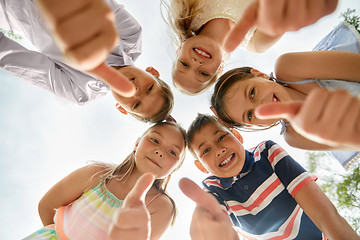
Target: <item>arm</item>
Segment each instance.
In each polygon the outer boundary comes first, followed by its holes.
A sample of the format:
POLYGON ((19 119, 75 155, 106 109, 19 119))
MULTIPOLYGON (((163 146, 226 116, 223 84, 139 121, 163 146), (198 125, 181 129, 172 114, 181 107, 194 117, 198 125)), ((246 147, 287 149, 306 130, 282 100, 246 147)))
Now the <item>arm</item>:
POLYGON ((276 76, 280 79, 283 79, 287 81, 295 81, 307 79, 333 79, 353 81, 360 82, 360 54, 356 53, 335 51, 313 51, 309 52, 286 53, 282 55, 277 59, 275 67, 276 76))
POLYGON ((264 52, 275 44, 283 35, 284 34, 281 34, 277 36, 271 36, 261 31, 256 29, 254 33, 247 46, 247 48, 248 50, 256 53, 260 53, 264 52))
POLYGON ((286 118, 291 124, 284 137, 288 144, 294 147, 311 150, 343 150, 358 151, 360 148, 360 99, 352 96, 346 91, 343 90, 329 91, 319 88, 311 91, 304 102, 276 103, 263 105, 257 108, 255 112, 256 116, 263 119, 286 118))
POLYGON ((328 239, 345 240, 356 240, 360 239, 360 238, 354 231, 346 221, 346 220, 341 217, 334 206, 331 202, 314 181, 311 181, 303 187, 295 194, 294 198, 304 211, 321 231, 325 234, 328 239))
POLYGON ((99 183, 99 176, 91 178, 97 173, 104 169, 95 165, 91 165, 79 169, 71 173, 53 186, 43 197, 40 201, 38 207, 39 214, 42 222, 44 226, 54 223, 53 218, 55 214, 57 208, 67 205, 79 198, 83 194, 85 190, 99 183))
POLYGON ((109 7, 101 0, 83 0, 79 1, 65 0, 36 0, 49 28, 52 32, 65 59, 73 66, 78 69, 88 72, 97 76, 110 85, 112 89, 122 96, 129 97, 133 95, 135 91, 133 84, 124 76, 107 65, 104 62, 111 51, 118 41, 118 36, 114 25, 115 18, 109 7))
POLYGON ((232 240, 239 240, 239 237, 233 227, 228 216, 222 210, 217 200, 210 194, 203 191, 202 189, 189 179, 184 178, 180 180, 179 185, 183 193, 197 204, 196 208, 193 214, 190 230, 190 235, 193 240, 221 239, 232 240))
POLYGON ((227 37, 225 48, 229 52, 234 50, 241 42, 251 27, 256 26, 261 32, 270 37, 278 38, 288 31, 294 31, 314 23, 322 17, 334 11, 337 5, 338 0, 319 0, 315 1, 311 0, 296 0, 298 1, 285 0, 281 1, 277 0, 255 0, 246 8, 239 21, 227 37))
POLYGON ((108 87, 103 83, 89 75, 76 70, 63 63, 57 63, 53 60, 42 53, 31 51, 14 41, 4 36, 4 34, 0 32, 0 67, 8 71, 12 74, 36 86, 40 87, 72 102, 80 104, 93 100, 101 96, 106 94, 108 87), (98 87, 98 89, 88 87, 93 85, 98 87))

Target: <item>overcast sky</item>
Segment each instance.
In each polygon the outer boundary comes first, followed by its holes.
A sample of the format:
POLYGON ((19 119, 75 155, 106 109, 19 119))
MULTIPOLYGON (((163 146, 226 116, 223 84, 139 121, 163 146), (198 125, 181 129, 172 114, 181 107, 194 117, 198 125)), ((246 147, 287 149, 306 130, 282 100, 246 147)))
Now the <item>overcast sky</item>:
MULTIPOLYGON (((98 100, 83 106, 74 105, 5 72, 0 69, 0 186, 1 190, 0 201, 1 210, 0 219, 0 239, 20 239, 34 232, 42 226, 37 211, 38 201, 54 184, 71 172, 93 160, 99 161, 119 163, 129 154, 136 140, 149 125, 138 122, 131 117, 122 115, 115 109, 115 101, 110 94, 98 100)), ((209 113, 209 100, 212 89, 202 95, 193 97, 183 95, 173 87, 170 77, 171 68, 174 57, 174 49, 168 36, 168 28, 161 17, 159 1, 137 0, 118 0, 137 18, 143 28, 143 53, 136 62, 137 66, 144 69, 148 66, 152 66, 159 70, 162 78, 171 85, 175 96, 175 105, 173 115, 186 130, 198 112, 209 113)), ((264 54, 253 54, 240 49, 233 52, 225 67, 225 71, 238 66, 251 66, 269 74, 272 70, 276 59, 282 53, 294 51, 309 51, 329 32, 340 22, 339 14, 348 8, 360 9, 360 0, 340 0, 337 10, 332 14, 323 18, 315 24, 294 33, 288 33, 273 47, 264 54)), ((174 228, 169 230, 162 239, 189 239, 188 232, 194 204, 183 196, 177 186, 178 179, 185 176, 194 180, 199 184, 206 175, 195 169, 191 154, 187 154, 185 164, 173 177, 169 187, 170 194, 175 200, 180 213, 174 228)), ((280 129, 278 127, 261 133, 243 133, 246 148, 252 147, 264 140, 271 139, 283 146, 296 160, 303 164, 305 151, 290 148, 279 135, 280 129)), ((29 47, 26 41, 21 42, 29 47)))

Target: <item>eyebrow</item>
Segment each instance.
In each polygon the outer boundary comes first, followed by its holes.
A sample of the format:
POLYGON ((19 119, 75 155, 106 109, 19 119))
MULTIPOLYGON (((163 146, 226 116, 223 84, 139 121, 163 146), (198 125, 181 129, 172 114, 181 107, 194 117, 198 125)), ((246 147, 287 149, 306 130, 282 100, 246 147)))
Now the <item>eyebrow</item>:
MULTIPOLYGON (((200 149, 205 143, 205 141, 203 142, 199 145, 198 150, 200 150, 200 149)), ((214 132, 213 135, 213 136, 222 131, 223 130, 218 130, 214 132)))
MULTIPOLYGON (((177 148, 178 148, 178 149, 181 153, 181 148, 176 144, 171 144, 174 146, 177 148)), ((164 136, 157 131, 153 131, 153 133, 155 133, 162 137, 164 136)))

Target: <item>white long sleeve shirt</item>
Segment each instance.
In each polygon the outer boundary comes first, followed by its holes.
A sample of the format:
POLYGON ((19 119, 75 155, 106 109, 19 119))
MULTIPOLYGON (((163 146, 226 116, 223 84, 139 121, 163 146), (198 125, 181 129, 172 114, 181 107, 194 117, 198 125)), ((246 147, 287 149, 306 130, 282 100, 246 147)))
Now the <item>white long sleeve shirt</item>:
MULTIPOLYGON (((109 86, 93 76, 75 69, 66 64, 61 53, 55 44, 36 5, 33 0, 0 0, 0 28, 12 31, 28 38, 38 51, 32 51, 25 48, 21 45, 5 36, 0 31, 0 67, 29 82, 50 91, 59 96, 76 103, 82 104, 95 99, 104 95, 109 91, 109 86)), ((141 53, 141 35, 142 31, 141 27, 134 17, 124 9, 123 5, 119 4, 114 0, 105 0, 114 13, 116 20, 116 27, 120 38, 120 42, 113 50, 106 60, 106 64, 118 66, 133 65, 133 63, 141 53)))

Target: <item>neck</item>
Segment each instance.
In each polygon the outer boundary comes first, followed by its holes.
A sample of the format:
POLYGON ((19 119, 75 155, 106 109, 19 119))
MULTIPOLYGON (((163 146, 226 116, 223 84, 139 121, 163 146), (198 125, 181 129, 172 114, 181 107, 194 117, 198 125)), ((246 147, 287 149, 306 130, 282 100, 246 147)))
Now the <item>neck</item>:
POLYGON ((286 87, 287 91, 289 92, 292 99, 292 100, 299 101, 304 101, 306 97, 306 96, 307 95, 302 92, 292 88, 288 87, 286 87))
POLYGON ((224 18, 217 18, 211 20, 205 24, 203 28, 198 35, 201 35, 206 36, 211 38, 215 41, 222 47, 223 47, 225 38, 235 23, 232 21, 228 19, 224 18))

